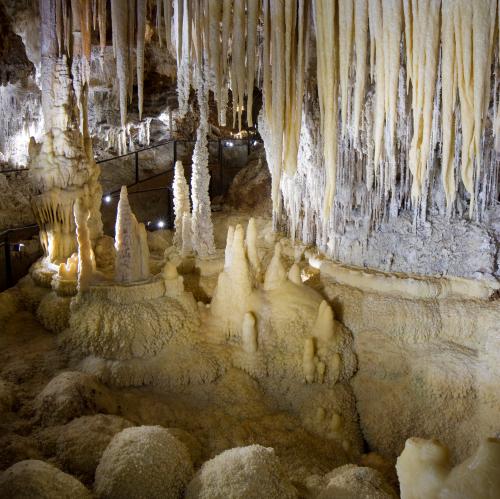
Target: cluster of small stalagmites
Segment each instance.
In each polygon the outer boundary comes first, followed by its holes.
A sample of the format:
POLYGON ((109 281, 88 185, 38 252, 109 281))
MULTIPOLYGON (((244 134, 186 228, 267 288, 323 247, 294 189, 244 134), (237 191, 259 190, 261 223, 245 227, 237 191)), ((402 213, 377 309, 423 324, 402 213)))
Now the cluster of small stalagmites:
MULTIPOLYGON (((241 225, 228 227, 223 273, 219 274, 218 282, 210 307, 210 314, 222 322, 227 335, 240 337, 242 350, 249 354, 254 354, 260 350, 258 320, 273 321, 273 316, 262 319, 270 314, 262 309, 272 306, 266 302, 280 299, 286 301, 289 293, 295 293, 303 284, 299 265, 295 262, 287 272, 282 255, 282 243, 275 243, 273 255, 265 271, 262 270, 262 264, 257 247, 257 233, 255 221, 252 217, 248 224, 246 233, 241 225)), ((308 383, 324 383, 327 366, 325 362, 319 359, 324 357, 324 348, 328 350, 335 345, 336 331, 333 311, 326 301, 321 301, 315 296, 310 303, 305 296, 307 306, 319 304, 315 318, 311 320, 310 333, 305 335, 303 342, 303 350, 301 362, 303 379, 308 383)), ((341 356, 332 350, 333 359, 329 359, 329 367, 330 377, 333 382, 337 381, 341 371, 341 356)), ((313 294, 313 290, 306 290, 313 294)), ((270 327, 283 327, 278 325, 270 327)))
MULTIPOLYGON (((307 383, 312 383, 316 381, 322 383, 324 379, 326 367, 325 363, 316 356, 317 343, 318 339, 325 342, 333 341, 335 332, 334 317, 332 309, 324 299, 320 304, 315 322, 312 331, 312 335, 304 340, 303 363, 303 368, 305 379, 307 383)), ((341 361, 339 353, 335 353, 331 360, 332 366, 332 370, 337 373, 340 371, 340 363, 341 361)))

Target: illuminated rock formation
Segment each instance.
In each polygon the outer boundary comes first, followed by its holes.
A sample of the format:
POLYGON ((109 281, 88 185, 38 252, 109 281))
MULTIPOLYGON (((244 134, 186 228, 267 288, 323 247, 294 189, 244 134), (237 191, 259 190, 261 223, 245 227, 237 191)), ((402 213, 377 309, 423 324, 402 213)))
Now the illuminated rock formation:
MULTIPOLYGON (((183 246, 183 220, 184 214, 190 215, 191 207, 189 196, 189 188, 185 178, 183 166, 181 161, 177 161, 175 167, 173 185, 174 207, 174 213, 175 217, 174 224, 175 229, 174 242, 175 245, 180 248, 183 246)), ((190 235, 186 234, 186 238, 190 235)))
POLYGON ((434 440, 430 441, 416 438, 408 439, 403 452, 398 459, 396 466, 400 483, 401 499, 450 499, 456 497, 478 498, 483 497, 493 498, 500 494, 500 476, 498 472, 500 468, 500 440, 492 438, 482 442, 474 454, 460 464, 452 468, 447 448, 434 440))
POLYGON ((127 188, 122 185, 117 211, 115 234, 116 259, 115 264, 115 278, 118 283, 127 283, 144 280, 150 278, 149 263, 149 250, 147 244, 147 236, 144 224, 139 224, 131 210, 128 199, 127 188))

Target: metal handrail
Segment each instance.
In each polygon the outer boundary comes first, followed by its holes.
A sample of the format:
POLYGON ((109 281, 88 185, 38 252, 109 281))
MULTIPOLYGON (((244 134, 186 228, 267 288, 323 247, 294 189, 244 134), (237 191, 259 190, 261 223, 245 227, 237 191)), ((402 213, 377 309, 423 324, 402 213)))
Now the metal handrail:
MULTIPOLYGON (((144 148, 121 155, 103 159, 96 161, 97 165, 114 160, 133 155, 135 156, 135 182, 127 186, 128 189, 138 184, 172 172, 177 158, 177 144, 181 143, 195 143, 195 140, 183 139, 169 139, 144 148), (171 143, 174 145, 173 158, 173 163, 170 168, 160 173, 152 175, 143 179, 139 179, 139 155, 141 152, 154 149, 171 143)), ((11 287, 14 283, 13 276, 11 254, 11 245, 19 244, 20 240, 12 241, 10 236, 18 232, 33 229, 39 229, 38 224, 28 224, 30 225, 10 228, 0 232, 0 246, 4 244, 5 258, 5 271, 7 287, 11 287)), ((217 140, 209 140, 208 143, 218 143, 219 181, 223 185, 223 170, 222 151, 228 142, 247 142, 248 154, 250 154, 251 143, 257 142, 261 142, 258 137, 253 136, 245 138, 221 138, 217 140)), ((163 187, 138 190, 129 192, 129 195, 135 195, 147 192, 166 190, 169 207, 171 205, 173 196, 172 191, 172 187, 167 185, 163 187)), ((31 168, 21 168, 17 169, 0 171, 0 173, 4 173, 19 172, 28 170, 31 168)), ((104 194, 113 197, 120 192, 120 188, 104 194)), ((169 227, 173 222, 173 213, 169 213, 169 227)))

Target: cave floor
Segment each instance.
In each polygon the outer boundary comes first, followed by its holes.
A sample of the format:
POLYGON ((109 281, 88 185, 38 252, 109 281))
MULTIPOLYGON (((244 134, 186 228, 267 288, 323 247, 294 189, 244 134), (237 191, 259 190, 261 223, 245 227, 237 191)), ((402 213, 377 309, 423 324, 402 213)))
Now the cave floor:
MULTIPOLYGON (((104 387, 104 394, 90 404, 69 400, 77 409, 59 421, 44 417, 37 405, 37 397, 53 378, 66 371, 71 371, 69 361, 57 346, 55 335, 47 331, 29 311, 20 311, 9 318, 0 336, 0 379, 9 387, 14 400, 10 409, 3 412, 0 425, 0 469, 5 469, 19 460, 31 458, 46 460, 64 469, 58 459, 58 450, 44 443, 43 436, 52 425, 56 432, 67 419, 92 414, 115 414, 136 425, 156 425, 183 430, 189 433, 194 464, 198 467, 205 461, 229 448, 257 443, 274 449, 280 458, 289 477, 300 484, 309 475, 326 473, 340 464, 336 450, 339 444, 310 433, 303 428, 297 418, 291 414, 278 410, 273 402, 250 376, 238 369, 230 369, 212 384, 185 386, 178 390, 157 390, 147 387, 121 389, 104 387)), ((77 397, 72 391, 66 398, 77 397)))

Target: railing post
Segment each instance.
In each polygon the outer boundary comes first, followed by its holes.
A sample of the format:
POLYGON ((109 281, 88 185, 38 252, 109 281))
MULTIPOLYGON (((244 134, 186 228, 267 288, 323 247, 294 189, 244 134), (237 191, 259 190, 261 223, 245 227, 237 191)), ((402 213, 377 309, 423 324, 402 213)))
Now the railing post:
MULTIPOLYGON (((251 146, 250 137, 248 137, 247 142, 247 155, 249 158, 251 151, 251 146)), ((248 158, 247 159, 248 161, 248 158)))
POLYGON ((174 168, 177 161, 177 140, 174 140, 173 145, 174 148, 173 153, 173 164, 174 168))
POLYGON ((135 183, 138 183, 139 181, 139 158, 138 153, 136 150, 134 154, 135 164, 135 183))
POLYGON ((7 231, 5 238, 5 245, 4 249, 5 253, 5 260, 6 280, 6 284, 7 288, 13 287, 13 274, 11 256, 10 248, 9 231, 7 231))

